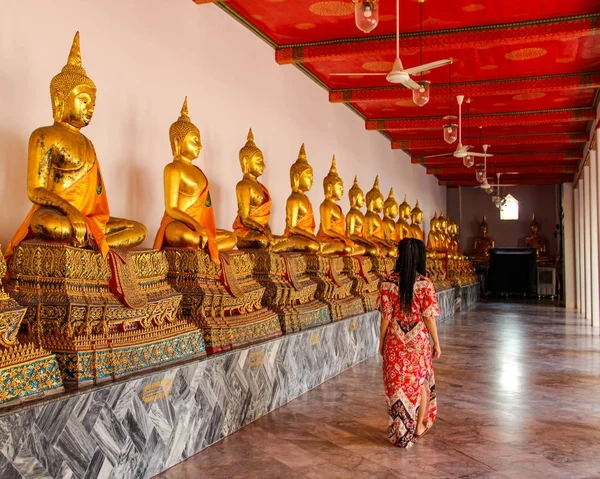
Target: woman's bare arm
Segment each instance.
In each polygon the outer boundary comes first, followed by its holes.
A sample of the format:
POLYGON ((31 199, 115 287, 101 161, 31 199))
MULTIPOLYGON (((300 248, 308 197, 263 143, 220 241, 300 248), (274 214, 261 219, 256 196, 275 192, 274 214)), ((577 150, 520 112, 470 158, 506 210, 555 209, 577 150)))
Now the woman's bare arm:
POLYGON ((434 344, 434 351, 433 358, 438 359, 441 355, 441 348, 439 342, 438 334, 437 329, 436 320, 434 316, 424 316, 423 318, 426 326, 429 333, 432 337, 434 344))

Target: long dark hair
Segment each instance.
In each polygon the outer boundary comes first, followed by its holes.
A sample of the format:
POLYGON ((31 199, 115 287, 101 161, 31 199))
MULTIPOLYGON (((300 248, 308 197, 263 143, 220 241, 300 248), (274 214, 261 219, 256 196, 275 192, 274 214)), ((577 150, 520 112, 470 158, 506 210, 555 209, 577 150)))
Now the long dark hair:
POLYGON ((412 308, 413 290, 417 275, 426 276, 426 252, 425 245, 422 240, 411 238, 406 238, 399 242, 398 251, 398 256, 394 272, 400 280, 398 284, 400 293, 399 295, 401 307, 405 314, 410 314, 412 308))

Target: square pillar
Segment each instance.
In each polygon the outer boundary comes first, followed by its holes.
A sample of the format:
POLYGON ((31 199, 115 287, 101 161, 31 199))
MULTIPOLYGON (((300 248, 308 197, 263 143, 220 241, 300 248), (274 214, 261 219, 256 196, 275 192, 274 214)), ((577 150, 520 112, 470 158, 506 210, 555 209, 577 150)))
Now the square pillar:
POLYGON ((562 249, 564 286, 563 290, 565 306, 568 308, 576 308, 577 303, 576 292, 576 277, 577 279, 575 251, 576 239, 576 232, 574 208, 574 201, 575 197, 572 183, 566 183, 562 185, 562 197, 561 201, 562 207, 562 249))

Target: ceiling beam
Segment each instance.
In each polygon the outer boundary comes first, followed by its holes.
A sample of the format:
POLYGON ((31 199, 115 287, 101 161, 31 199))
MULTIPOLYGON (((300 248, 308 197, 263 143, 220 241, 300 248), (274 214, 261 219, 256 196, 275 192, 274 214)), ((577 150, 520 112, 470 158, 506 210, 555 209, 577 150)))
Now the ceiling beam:
MULTIPOLYGON (((550 178, 507 178, 506 184, 526 185, 553 184, 559 184, 573 181, 573 175, 567 175, 569 176, 550 178)), ((474 178, 471 180, 446 180, 442 179, 438 180, 438 186, 456 187, 461 186, 470 187, 481 186, 474 178)), ((502 183, 500 185, 502 188, 502 183)))
MULTIPOLYGON (((530 77, 500 80, 443 84, 431 84, 432 95, 446 97, 452 94, 461 94, 468 98, 473 98, 537 92, 571 91, 575 90, 600 88, 600 72, 585 72, 581 73, 553 75, 536 77, 530 77)), ((333 90, 329 92, 329 101, 335 103, 393 101, 412 99, 412 91, 402 86, 395 86, 361 89, 349 89, 333 90)))
MULTIPOLYGON (((400 51, 406 56, 418 54, 420 45, 420 37, 423 37, 423 52, 433 52, 447 54, 450 47, 454 50, 471 49, 483 49, 501 46, 519 46, 546 41, 559 41, 565 39, 571 40, 600 34, 600 30, 596 25, 600 13, 595 13, 568 17, 494 25, 487 25, 461 28, 400 34, 400 51)), ((302 44, 284 45, 276 49, 276 61, 280 64, 288 64, 324 61, 338 61, 356 58, 371 58, 381 56, 395 57, 395 35, 361 37, 302 44)))
MULTIPOLYGON (((596 111, 592 108, 575 108, 571 109, 548 110, 517 112, 509 112, 493 114, 463 115, 463 121, 470 118, 473 125, 482 127, 503 126, 522 126, 540 124, 548 124, 573 121, 592 120, 596 118, 596 111)), ((433 117, 380 119, 366 120, 366 130, 396 130, 439 129, 443 124, 443 116, 435 116, 433 117)))
MULTIPOLYGON (((589 135, 585 133, 567 133, 565 134, 530 135, 479 137, 469 137, 463 138, 463 144, 467 144, 480 141, 484 144, 488 144, 492 146, 503 145, 513 145, 517 144, 528 145, 553 144, 562 143, 584 143, 589 140, 589 135)), ((392 141, 392 149, 408 149, 412 150, 437 148, 442 149, 452 148, 445 140, 437 139, 428 139, 402 140, 392 141)), ((491 149, 489 153, 494 153, 491 149)))
MULTIPOLYGON (((558 176, 568 174, 573 174, 577 172, 577 165, 561 167, 556 167, 534 166, 530 167, 524 166, 516 167, 492 167, 488 166, 486 169, 488 174, 516 172, 521 173, 525 176, 558 176)), ((426 168, 427 174, 431 174, 449 179, 450 177, 455 178, 472 178, 475 172, 475 167, 469 168, 463 167, 445 168, 426 168)))
MULTIPOLYGON (((501 166, 520 166, 527 165, 546 164, 556 166, 567 166, 571 164, 576 164, 582 159, 582 153, 578 152, 568 152, 558 151, 556 152, 528 153, 497 154, 487 159, 488 165, 501 166)), ((456 167, 462 164, 462 160, 454 157, 448 157, 428 158, 413 156, 410 163, 423 165, 427 167, 456 167)))

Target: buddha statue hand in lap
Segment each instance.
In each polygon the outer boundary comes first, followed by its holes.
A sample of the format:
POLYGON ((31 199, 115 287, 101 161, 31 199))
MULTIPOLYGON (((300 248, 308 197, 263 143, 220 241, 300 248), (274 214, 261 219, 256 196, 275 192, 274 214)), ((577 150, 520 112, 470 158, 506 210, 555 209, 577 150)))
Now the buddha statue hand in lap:
POLYGON ((408 222, 409 218, 410 218, 412 209, 411 208, 407 201, 406 194, 403 201, 399 206, 399 218, 396 224, 396 228, 399 241, 405 238, 413 238, 411 226, 408 222))
POLYGON ((393 188, 391 188, 388 197, 383 205, 383 211, 384 217, 383 221, 384 227, 384 234, 386 241, 396 243, 400 241, 398 230, 396 226, 396 219, 399 213, 399 206, 394 196, 393 188))
POLYGON ((313 170, 307 161, 304 143, 300 149, 298 158, 293 164, 290 169, 290 180, 292 192, 286 203, 286 225, 285 236, 294 241, 294 250, 311 252, 315 253, 321 251, 321 244, 314 233, 316 225, 311 203, 305 192, 309 190, 313 184, 313 170))
POLYGON ((237 238, 234 233, 216 228, 213 208, 209 190, 209 183, 202 170, 192 163, 200 154, 202 147, 199 129, 191 121, 188 115, 187 97, 186 97, 178 120, 170 126, 169 137, 174 160, 164 168, 164 190, 165 212, 154 243, 154 248, 159 249, 163 246, 177 247, 206 248, 213 261, 219 263, 219 251, 230 251, 235 247, 237 238))
POLYGON ((483 216, 483 220, 480 224, 480 235, 474 238, 473 250, 474 252, 473 256, 481 258, 488 258, 490 253, 490 249, 495 248, 495 242, 494 238, 487 235, 488 231, 488 227, 487 220, 486 216, 483 216))
POLYGON ((27 188, 29 199, 35 204, 8 246, 6 254, 10 256, 11 250, 27 237, 67 243, 79 247, 91 246, 97 247, 105 257, 111 247, 133 248, 143 242, 148 231, 141 223, 110 216, 107 196, 93 144, 80 130, 90 123, 94 110, 96 98, 96 87, 82 66, 78 31, 75 36, 67 62, 60 73, 52 79, 50 87, 54 123, 50 126, 42 127, 34 131, 29 139, 28 154, 27 188))
POLYGON ((397 249, 396 245, 392 242, 388 242, 385 238, 384 227, 383 221, 380 215, 383 209, 384 202, 384 198, 379 188, 379 179, 377 175, 372 188, 367 192, 366 197, 367 211, 365 215, 365 234, 372 242, 376 244, 383 256, 395 256, 397 249))
POLYGON ((363 192, 358 183, 357 177, 355 177, 353 186, 349 190, 350 209, 346 218, 346 231, 348 238, 365 248, 366 254, 373 256, 380 256, 381 252, 377 244, 366 234, 365 227, 365 216, 361 210, 365 203, 365 197, 363 192))
POLYGON ((245 146, 239 151, 239 159, 243 174, 243 179, 236 186, 236 193, 238 205, 238 214, 233 224, 233 229, 237 237, 237 244, 239 249, 268 249, 274 252, 291 250, 294 246, 293 240, 284 236, 276 236, 272 234, 268 221, 270 216, 270 209, 272 201, 269 192, 266 187, 256 179, 264 173, 265 165, 262 151, 255 145, 252 131, 250 128, 245 146))
MULTIPOLYGON (((419 206, 418 199, 414 208, 410 211, 411 222, 410 229, 412 238, 419 239, 424 242, 424 233, 420 225, 422 224, 423 218, 423 213, 419 206)), ((402 208, 399 213, 402 214, 402 208)))
POLYGON ((342 198, 344 191, 343 182, 337 171, 335 155, 334 154, 330 169, 323 181, 325 199, 320 206, 320 225, 317 237, 324 245, 322 250, 323 254, 344 253, 350 255, 361 255, 365 253, 364 247, 356 244, 346 236, 345 224, 345 217, 341 207, 336 203, 342 198))

